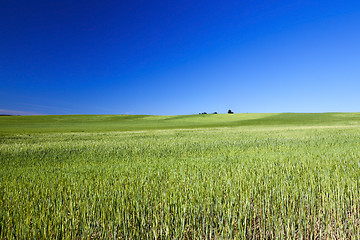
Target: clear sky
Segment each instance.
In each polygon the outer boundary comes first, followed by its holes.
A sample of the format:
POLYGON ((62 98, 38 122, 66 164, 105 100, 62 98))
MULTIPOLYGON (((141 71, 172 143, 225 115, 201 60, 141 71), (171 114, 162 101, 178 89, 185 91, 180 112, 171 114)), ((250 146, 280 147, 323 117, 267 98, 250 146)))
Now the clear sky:
POLYGON ((163 115, 194 114, 206 111, 224 113, 229 109, 235 112, 360 112, 360 1, 302 0, 271 1, 187 0, 178 1, 166 0, 162 1, 74 0, 2 0, 0 4, 0 114, 159 114, 163 115))

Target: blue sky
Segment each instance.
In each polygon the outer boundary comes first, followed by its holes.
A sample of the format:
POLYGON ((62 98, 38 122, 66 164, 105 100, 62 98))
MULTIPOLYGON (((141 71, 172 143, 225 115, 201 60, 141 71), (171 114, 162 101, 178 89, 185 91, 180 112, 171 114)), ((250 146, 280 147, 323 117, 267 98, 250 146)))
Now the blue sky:
POLYGON ((206 111, 224 113, 229 109, 235 112, 360 112, 360 1, 211 1, 145 1, 79 0, 75 1, 21 0, 4 0, 0 4, 0 114, 159 114, 163 115, 194 114, 206 111))

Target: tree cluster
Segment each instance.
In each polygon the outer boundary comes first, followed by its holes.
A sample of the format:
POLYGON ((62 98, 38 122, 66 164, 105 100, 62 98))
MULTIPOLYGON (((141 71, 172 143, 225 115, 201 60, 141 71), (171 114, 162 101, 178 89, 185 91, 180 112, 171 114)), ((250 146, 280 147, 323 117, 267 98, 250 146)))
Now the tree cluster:
MULTIPOLYGON (((228 114, 232 114, 235 113, 230 110, 228 110, 228 114)), ((207 112, 201 112, 203 113, 198 113, 201 114, 207 114, 207 112)), ((213 112, 212 114, 219 114, 217 112, 213 112)))

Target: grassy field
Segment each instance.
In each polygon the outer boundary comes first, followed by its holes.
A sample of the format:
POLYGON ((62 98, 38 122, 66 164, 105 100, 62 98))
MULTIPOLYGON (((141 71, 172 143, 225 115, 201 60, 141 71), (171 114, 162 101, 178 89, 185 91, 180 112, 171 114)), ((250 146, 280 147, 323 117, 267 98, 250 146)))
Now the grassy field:
POLYGON ((129 131, 170 129, 176 129, 183 128, 187 129, 202 128, 252 126, 258 127, 275 126, 317 126, 356 125, 360 125, 360 113, 285 113, 279 114, 269 113, 257 114, 254 113, 250 114, 216 114, 167 116, 135 115, 80 115, 58 116, 54 115, 50 116, 0 116, 0 134, 42 133, 86 132, 94 133, 99 132, 129 131))
POLYGON ((284 113, 280 114, 256 114, 165 116, 96 115, 82 116, 0 116, 0 239, 216 239, 360 239, 360 113, 339 113, 305 114, 284 113))

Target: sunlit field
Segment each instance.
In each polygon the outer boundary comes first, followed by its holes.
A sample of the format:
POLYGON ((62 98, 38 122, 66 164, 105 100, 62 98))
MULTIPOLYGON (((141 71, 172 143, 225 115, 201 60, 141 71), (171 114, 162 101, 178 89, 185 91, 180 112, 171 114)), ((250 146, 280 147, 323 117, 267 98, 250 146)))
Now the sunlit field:
POLYGON ((0 239, 238 239, 360 239, 360 113, 327 113, 323 114, 254 114, 171 116, 98 116, 0 116, 0 239))

